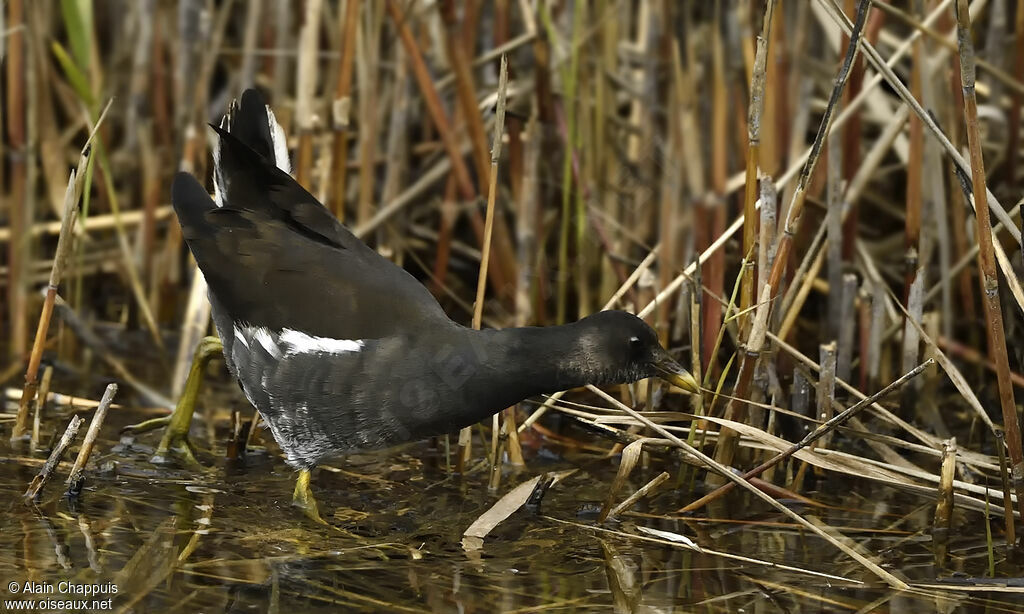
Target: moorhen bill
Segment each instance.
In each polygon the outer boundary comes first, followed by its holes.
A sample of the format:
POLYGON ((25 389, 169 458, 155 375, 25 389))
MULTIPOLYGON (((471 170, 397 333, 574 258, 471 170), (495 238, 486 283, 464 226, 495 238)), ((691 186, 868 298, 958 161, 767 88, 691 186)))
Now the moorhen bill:
POLYGON ((173 180, 172 200, 185 240, 208 283, 212 315, 221 343, 209 337, 198 348, 184 397, 171 418, 160 449, 185 443, 203 364, 220 349, 249 402, 259 411, 290 463, 300 471, 293 499, 315 521, 320 518, 309 485, 309 471, 324 457, 361 449, 377 448, 457 431, 526 398, 580 386, 630 383, 656 375, 686 390, 697 391, 696 381, 659 343, 654 330, 634 315, 620 311, 604 311, 563 326, 473 330, 450 320, 430 292, 411 275, 361 242, 291 176, 284 133, 258 91, 249 89, 232 106, 217 132, 219 142, 214 153, 214 199, 193 176, 180 172, 173 180))

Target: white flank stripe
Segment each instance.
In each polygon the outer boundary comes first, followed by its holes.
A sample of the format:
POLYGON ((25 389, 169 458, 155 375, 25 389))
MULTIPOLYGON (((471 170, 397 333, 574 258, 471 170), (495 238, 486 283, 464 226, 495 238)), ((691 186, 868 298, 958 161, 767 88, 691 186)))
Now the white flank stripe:
POLYGON ((288 346, 287 354, 302 353, 327 353, 336 354, 361 351, 365 343, 361 340, 351 340, 314 336, 292 329, 284 329, 279 337, 280 341, 288 346))
POLYGON ((277 167, 286 173, 291 173, 291 168, 290 161, 288 153, 286 137, 283 129, 277 121, 274 114, 269 105, 266 107, 272 143, 273 144, 275 163, 277 167))
MULTIPOLYGON (((214 181, 214 199, 217 206, 222 208, 225 204, 225 198, 227 190, 227 186, 220 166, 221 150, 220 138, 216 137, 213 151, 214 171, 213 175, 214 181)), ((235 107, 233 102, 228 113, 222 119, 219 127, 226 130, 230 130, 230 120, 231 112, 235 107)))
POLYGON ((220 166, 220 143, 218 138, 213 150, 214 174, 213 172, 214 181, 214 200, 217 207, 223 208, 225 204, 224 200, 226 191, 220 166))
POLYGON ((239 341, 243 344, 248 351, 249 348, 249 344, 242 330, 241 331, 237 325, 233 327, 235 339, 239 341))
POLYGON ((256 341, 270 354, 275 358, 281 358, 281 353, 280 349, 270 333, 267 329, 261 327, 256 329, 253 336, 256 341))

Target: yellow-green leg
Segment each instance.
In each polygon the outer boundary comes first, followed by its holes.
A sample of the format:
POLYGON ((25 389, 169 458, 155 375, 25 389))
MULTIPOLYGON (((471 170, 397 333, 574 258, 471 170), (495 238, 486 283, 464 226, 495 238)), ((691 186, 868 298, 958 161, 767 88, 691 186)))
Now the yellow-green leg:
POLYGON ((216 337, 204 337, 197 346, 183 392, 173 412, 170 416, 155 419, 127 427, 123 430, 137 433, 155 429, 162 426, 166 427, 160 443, 152 459, 154 463, 163 463, 168 461, 170 451, 177 452, 189 465, 199 465, 188 437, 189 430, 194 411, 199 389, 206 366, 212 358, 221 354, 223 350, 222 342, 216 337))
POLYGON ((302 469, 299 473, 293 495, 293 505, 300 508, 307 517, 316 522, 322 524, 327 524, 320 516, 317 503, 312 493, 310 486, 310 480, 311 474, 309 469, 302 469))

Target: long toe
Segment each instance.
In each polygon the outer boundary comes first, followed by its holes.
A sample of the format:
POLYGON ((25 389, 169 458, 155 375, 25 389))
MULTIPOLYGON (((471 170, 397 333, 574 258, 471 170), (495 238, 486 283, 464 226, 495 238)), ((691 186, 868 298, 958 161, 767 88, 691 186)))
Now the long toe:
POLYGON ((175 451, 191 466, 199 466, 189 439, 188 434, 195 408, 196 402, 206 366, 212 358, 221 354, 223 347, 219 337, 204 337, 195 349, 192 362, 183 392, 174 411, 170 417, 162 438, 152 462, 159 464, 170 462, 170 452, 175 451))
POLYGON ((124 434, 131 434, 135 435, 147 432, 168 426, 171 420, 171 416, 169 415, 143 421, 139 423, 129 425, 122 427, 121 432, 124 434))
POLYGON ((301 470, 298 478, 293 495, 292 505, 297 507, 302 510, 307 517, 317 523, 327 525, 320 515, 317 502, 312 493, 309 482, 310 480, 310 474, 308 470, 301 470))

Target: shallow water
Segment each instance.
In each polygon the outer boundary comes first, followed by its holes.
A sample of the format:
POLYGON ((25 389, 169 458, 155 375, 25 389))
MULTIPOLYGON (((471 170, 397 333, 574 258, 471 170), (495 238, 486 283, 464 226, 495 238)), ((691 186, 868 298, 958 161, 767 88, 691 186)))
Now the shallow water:
MULTIPOLYGON (((504 475, 497 495, 488 493, 485 469, 460 478, 444 471, 444 453, 423 442, 388 451, 350 456, 335 464, 347 473, 317 470, 312 485, 332 529, 314 524, 289 505, 295 475, 270 445, 238 461, 224 461, 225 422, 211 446, 199 428, 192 429, 207 466, 202 472, 151 465, 148 459, 160 433, 142 434, 128 446, 116 436, 121 426, 151 416, 116 408, 108 417, 84 491, 76 501, 62 496, 66 467, 50 482, 38 506, 25 505, 21 496, 45 454, 10 448, 5 433, 0 442, 0 571, 2 599, 96 599, 95 608, 137 612, 229 612, 368 611, 495 612, 559 611, 574 612, 1024 612, 1024 595, 994 592, 895 591, 879 584, 870 573, 825 542, 794 527, 784 516, 737 493, 709 512, 714 520, 684 519, 670 513, 694 498, 685 488, 671 489, 639 504, 619 521, 596 525, 596 513, 616 470, 616 459, 547 444, 533 450, 526 470, 504 475), (544 471, 579 469, 547 491, 539 507, 520 509, 485 538, 482 551, 467 553, 461 546, 462 532, 511 487, 544 471), (644 536, 638 526, 685 535, 715 554, 644 536), (87 597, 59 593, 61 580, 79 586, 95 583, 102 594, 87 597), (27 581, 51 593, 24 594, 27 581)), ((800 510, 844 531, 909 581, 964 580, 984 575, 988 564, 983 531, 973 524, 968 536, 953 536, 947 566, 936 568, 929 526, 934 503, 865 482, 820 482, 813 497, 834 507, 800 510)), ((655 460, 649 472, 637 471, 625 491, 631 492, 666 468, 677 478, 680 468, 655 460)), ((47 421, 48 430, 62 429, 70 414, 65 411, 47 421)), ((967 512, 959 523, 981 523, 980 515, 967 512)), ((1000 575, 1015 572, 1000 560, 1000 575)))

